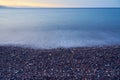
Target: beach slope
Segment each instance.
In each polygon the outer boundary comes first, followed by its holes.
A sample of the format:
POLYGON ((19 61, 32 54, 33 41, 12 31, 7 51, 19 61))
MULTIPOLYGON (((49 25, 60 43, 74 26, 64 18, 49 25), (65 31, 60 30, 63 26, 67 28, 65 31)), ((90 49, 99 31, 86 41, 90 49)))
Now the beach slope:
POLYGON ((120 46, 116 46, 98 47, 89 47, 71 48, 67 48, 49 49, 34 49, 18 47, 6 46, 0 46, 0 80, 119 80, 120 78, 120 46))

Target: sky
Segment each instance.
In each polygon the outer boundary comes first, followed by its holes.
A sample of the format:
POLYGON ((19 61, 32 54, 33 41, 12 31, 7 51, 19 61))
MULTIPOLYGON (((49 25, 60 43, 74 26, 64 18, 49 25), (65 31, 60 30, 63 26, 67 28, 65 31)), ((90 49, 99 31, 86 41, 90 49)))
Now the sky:
POLYGON ((71 8, 74 7, 72 8, 76 7, 80 8, 81 7, 120 7, 120 0, 0 0, 0 5, 5 6, 20 7, 69 7, 71 8))

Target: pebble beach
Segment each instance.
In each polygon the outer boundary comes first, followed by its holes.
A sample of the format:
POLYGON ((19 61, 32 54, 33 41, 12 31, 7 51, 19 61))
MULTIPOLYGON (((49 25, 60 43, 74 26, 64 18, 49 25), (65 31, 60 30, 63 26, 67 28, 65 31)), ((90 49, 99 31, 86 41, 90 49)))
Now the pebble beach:
POLYGON ((24 48, 20 47, 4 46, 0 46, 0 80, 120 80, 120 46, 114 46, 94 47, 84 47, 70 48, 66 48, 46 49, 40 49, 24 48))

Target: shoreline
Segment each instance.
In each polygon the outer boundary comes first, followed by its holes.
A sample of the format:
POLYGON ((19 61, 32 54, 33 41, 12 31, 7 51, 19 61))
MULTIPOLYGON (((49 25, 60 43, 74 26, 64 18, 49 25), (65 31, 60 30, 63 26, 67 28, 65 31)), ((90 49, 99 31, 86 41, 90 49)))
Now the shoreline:
POLYGON ((103 48, 116 47, 120 47, 120 44, 116 44, 106 45, 96 45, 82 46, 78 46, 74 47, 76 46, 70 47, 63 47, 65 46, 61 47, 46 47, 48 48, 34 46, 28 45, 18 45, 20 44, 14 45, 10 45, 2 44, 4 45, 0 45, 0 49, 1 47, 10 48, 17 48, 28 49, 41 50, 49 50, 62 49, 81 49, 86 48, 86 49, 99 48, 103 48))
POLYGON ((13 46, 2 46, 4 45, 0 46, 0 78, 1 80, 8 79, 6 80, 11 79, 16 80, 14 79, 27 80, 31 79, 34 80, 77 80, 119 80, 120 78, 120 45, 107 46, 79 47, 63 48, 43 49, 38 49, 28 48, 13 46))

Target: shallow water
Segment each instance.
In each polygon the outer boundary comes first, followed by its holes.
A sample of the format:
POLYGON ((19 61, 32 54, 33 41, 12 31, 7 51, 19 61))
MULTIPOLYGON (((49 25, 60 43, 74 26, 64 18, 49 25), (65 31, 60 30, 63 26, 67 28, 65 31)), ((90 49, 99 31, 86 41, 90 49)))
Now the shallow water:
POLYGON ((87 46, 106 45, 111 45, 120 44, 120 9, 0 9, 0 45, 22 45, 39 48, 47 48, 66 47, 74 47, 87 46))

